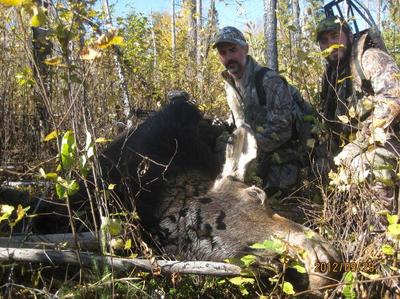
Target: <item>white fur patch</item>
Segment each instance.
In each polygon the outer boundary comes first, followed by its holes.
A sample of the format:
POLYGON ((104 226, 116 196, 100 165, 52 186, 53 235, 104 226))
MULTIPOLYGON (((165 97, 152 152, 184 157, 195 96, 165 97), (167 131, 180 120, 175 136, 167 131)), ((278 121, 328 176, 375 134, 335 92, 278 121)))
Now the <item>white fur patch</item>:
POLYGON ((225 161, 224 167, 220 177, 214 182, 213 190, 217 189, 221 186, 224 179, 229 176, 234 178, 240 181, 244 181, 244 176, 248 165, 252 160, 256 158, 257 154, 257 143, 254 134, 251 129, 246 123, 236 129, 233 134, 232 139, 232 143, 228 143, 226 148, 225 161))

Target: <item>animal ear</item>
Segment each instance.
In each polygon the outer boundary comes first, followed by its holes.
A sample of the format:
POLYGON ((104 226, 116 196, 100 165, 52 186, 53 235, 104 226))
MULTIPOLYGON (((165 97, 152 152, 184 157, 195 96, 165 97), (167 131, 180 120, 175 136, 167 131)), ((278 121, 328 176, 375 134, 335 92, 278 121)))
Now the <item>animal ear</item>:
POLYGON ((261 202, 261 205, 264 205, 266 202, 267 197, 265 192, 260 188, 256 186, 253 185, 253 186, 247 188, 243 190, 244 194, 243 193, 245 201, 250 201, 261 202))

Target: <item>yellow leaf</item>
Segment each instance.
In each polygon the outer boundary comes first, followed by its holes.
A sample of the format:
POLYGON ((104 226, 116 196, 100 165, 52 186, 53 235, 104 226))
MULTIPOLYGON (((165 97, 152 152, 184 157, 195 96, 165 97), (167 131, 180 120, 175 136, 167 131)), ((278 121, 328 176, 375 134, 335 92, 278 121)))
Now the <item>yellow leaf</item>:
POLYGON ((81 59, 86 60, 93 60, 101 56, 101 53, 97 51, 90 47, 86 47, 84 48, 83 48, 79 54, 80 54, 81 59))
POLYGON ((259 127, 256 127, 256 132, 258 133, 262 133, 264 130, 265 129, 261 126, 257 126, 259 127))
POLYGON ((311 138, 307 139, 306 143, 307 147, 312 148, 314 148, 316 140, 314 138, 311 138))
POLYGON ((346 124, 349 123, 349 120, 347 116, 343 115, 339 115, 338 118, 341 122, 346 124))
POLYGON ((354 108, 355 107, 351 107, 349 110, 349 114, 350 118, 355 118, 356 116, 356 112, 354 108))
POLYGON ((101 143, 110 142, 113 140, 109 139, 105 139, 104 137, 100 137, 95 140, 96 143, 101 143))
POLYGON ((46 173, 45 176, 45 178, 51 180, 55 180, 58 176, 58 174, 56 173, 46 173))
POLYGON ((371 144, 375 144, 373 143, 378 142, 382 144, 383 145, 385 144, 387 140, 387 136, 385 132, 382 128, 376 127, 378 128, 375 128, 373 133, 371 137, 369 139, 369 143, 371 144))
POLYGON ((114 190, 114 189, 116 185, 117 184, 109 184, 108 189, 109 190, 114 190))
POLYGON ((62 61, 62 57, 60 56, 55 56, 57 57, 53 57, 45 60, 44 63, 48 65, 55 66, 56 66, 60 65, 62 61))
POLYGON ((112 238, 110 242, 110 246, 114 249, 123 249, 124 247, 124 241, 120 238, 112 238))
POLYGON ((363 106, 367 111, 372 109, 373 107, 373 102, 371 100, 367 99, 366 98, 363 102, 362 100, 362 104, 363 106))
POLYGON ((46 137, 42 140, 46 142, 52 140, 56 138, 61 134, 60 131, 54 130, 56 131, 53 131, 46 136, 46 137))
POLYGON ((9 205, 0 205, 0 222, 9 218, 11 214, 14 210, 14 207, 9 205))
POLYGON ((128 239, 125 243, 124 249, 127 250, 131 249, 131 245, 132 241, 131 239, 128 239))
POLYGON ((32 4, 33 3, 29 0, 0 0, 0 4, 2 4, 8 6, 19 6, 28 4, 32 4))
POLYGON ((371 280, 379 279, 381 277, 380 274, 371 274, 364 272, 360 271, 361 274, 368 279, 371 280))
POLYGON ((376 128, 377 127, 384 127, 385 123, 386 125, 387 120, 385 119, 374 118, 372 125, 376 128))
POLYGON ((17 212, 17 216, 16 220, 11 223, 10 224, 11 227, 15 226, 26 214, 27 209, 29 209, 29 207, 25 209, 21 206, 23 205, 18 205, 17 212))
POLYGON ((342 44, 334 44, 332 45, 326 49, 321 52, 320 53, 319 55, 325 58, 326 57, 328 57, 335 49, 344 48, 344 45, 342 44))
POLYGON ((34 15, 32 17, 30 21, 30 25, 33 27, 38 27, 43 25, 46 21, 46 16, 44 11, 43 8, 35 5, 33 8, 34 15))
POLYGON ((110 41, 109 43, 113 45, 117 45, 120 46, 124 45, 124 41, 123 37, 119 36, 114 36, 110 41))
POLYGON ((349 79, 353 79, 353 76, 351 75, 349 76, 347 76, 341 79, 338 79, 337 82, 338 84, 342 83, 346 80, 349 79))

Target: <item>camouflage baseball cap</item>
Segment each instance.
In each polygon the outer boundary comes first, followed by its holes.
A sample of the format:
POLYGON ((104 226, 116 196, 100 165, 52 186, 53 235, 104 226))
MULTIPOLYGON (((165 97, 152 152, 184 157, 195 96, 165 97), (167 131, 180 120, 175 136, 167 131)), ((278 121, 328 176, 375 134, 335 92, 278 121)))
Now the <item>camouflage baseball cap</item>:
POLYGON ((239 45, 243 46, 247 45, 246 39, 245 38, 242 32, 236 28, 231 26, 229 26, 221 29, 217 34, 214 41, 213 48, 216 48, 219 43, 230 43, 239 45))
POLYGON ((318 42, 320 38, 322 34, 323 33, 329 31, 343 30, 347 33, 351 33, 351 29, 347 23, 344 19, 337 16, 329 16, 322 20, 321 20, 317 26, 316 33, 316 39, 318 42))

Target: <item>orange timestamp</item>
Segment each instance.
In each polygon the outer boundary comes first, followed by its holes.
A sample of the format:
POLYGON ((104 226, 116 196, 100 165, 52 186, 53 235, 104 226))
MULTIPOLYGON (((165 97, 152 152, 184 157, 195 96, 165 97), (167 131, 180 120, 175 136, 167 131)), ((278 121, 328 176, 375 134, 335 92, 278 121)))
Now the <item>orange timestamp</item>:
POLYGON ((356 272, 360 271, 365 272, 375 272, 375 266, 373 262, 357 262, 351 261, 349 262, 319 262, 315 263, 314 268, 314 272, 324 273, 328 272, 332 273, 349 272, 349 271, 356 272))

